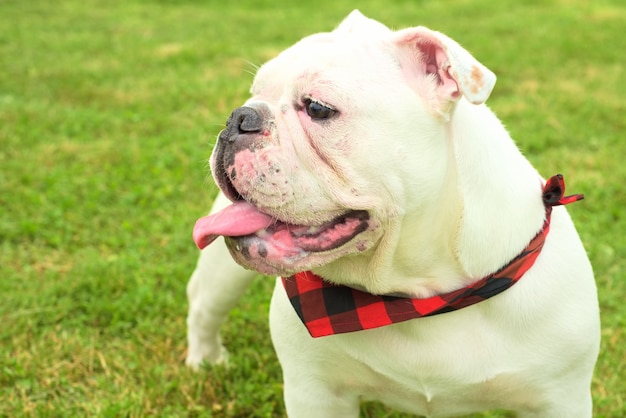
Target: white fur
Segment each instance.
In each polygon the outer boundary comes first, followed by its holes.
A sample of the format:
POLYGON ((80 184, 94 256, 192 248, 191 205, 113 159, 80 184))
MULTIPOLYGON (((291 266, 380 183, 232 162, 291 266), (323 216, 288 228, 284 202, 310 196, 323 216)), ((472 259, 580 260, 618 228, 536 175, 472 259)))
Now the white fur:
MULTIPOLYGON (((459 45, 443 35, 421 27, 394 32, 354 11, 335 32, 305 39, 260 69, 248 104, 262 103, 272 110, 281 142, 277 149, 299 164, 293 172, 295 184, 314 194, 298 195, 280 210, 297 222, 311 220, 310 207, 319 207, 318 217, 346 208, 367 208, 381 226, 367 237, 368 251, 331 254, 311 265, 315 272, 335 282, 358 286, 374 293, 403 293, 420 297, 456 289, 498 269, 522 250, 543 224, 544 210, 541 199, 542 178, 519 151, 498 119, 484 104, 496 78, 459 45), (302 93, 313 94, 345 111, 345 120, 322 130, 290 109, 291 102, 302 93), (332 169, 312 163, 308 137, 333 159, 332 169), (347 45, 358 51, 339 67, 333 65, 347 45), (429 45, 433 45, 437 68, 423 64, 429 45), (315 85, 321 73, 326 84, 315 85)), ((583 247, 566 210, 560 206, 553 211, 551 229, 540 257, 519 283, 498 296, 456 312, 406 322, 372 330, 311 339, 289 303, 281 284, 277 281, 270 309, 271 334, 284 374, 286 408, 290 417, 357 417, 361 399, 375 399, 405 411, 427 416, 449 416, 496 408, 516 411, 520 417, 591 417, 590 381, 599 346, 599 316, 593 273, 583 247)), ((221 240, 203 251, 187 289, 190 301, 188 366, 197 367, 203 359, 214 364, 225 360, 226 352, 219 339, 219 327, 255 275, 232 262, 221 240)), ((227 204, 219 197, 216 208, 227 204)), ((283 170, 288 177, 290 167, 285 163, 283 170)))

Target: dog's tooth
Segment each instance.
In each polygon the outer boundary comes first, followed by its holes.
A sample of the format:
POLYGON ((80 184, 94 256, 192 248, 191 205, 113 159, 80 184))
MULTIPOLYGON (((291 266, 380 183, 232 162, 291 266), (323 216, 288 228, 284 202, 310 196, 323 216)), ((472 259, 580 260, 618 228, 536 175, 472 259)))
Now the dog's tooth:
POLYGON ((315 234, 319 232, 320 228, 319 226, 312 226, 310 227, 309 227, 306 233, 306 234, 310 235, 315 234))
POLYGON ((309 235, 315 235, 319 233, 322 227, 318 226, 311 226, 305 229, 304 228, 296 229, 294 232, 292 229, 292 235, 296 237, 299 237, 309 235))

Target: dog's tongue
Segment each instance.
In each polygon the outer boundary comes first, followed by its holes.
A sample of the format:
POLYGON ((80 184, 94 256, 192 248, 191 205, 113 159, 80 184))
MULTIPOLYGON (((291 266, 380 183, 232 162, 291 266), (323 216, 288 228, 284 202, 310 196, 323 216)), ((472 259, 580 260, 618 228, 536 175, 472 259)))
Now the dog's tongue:
POLYGON ((198 219, 193 230, 193 238, 198 248, 203 249, 216 239, 219 235, 228 236, 242 236, 249 235, 266 228, 274 222, 273 218, 260 212, 253 206, 247 202, 243 201, 238 201, 215 214, 198 219))

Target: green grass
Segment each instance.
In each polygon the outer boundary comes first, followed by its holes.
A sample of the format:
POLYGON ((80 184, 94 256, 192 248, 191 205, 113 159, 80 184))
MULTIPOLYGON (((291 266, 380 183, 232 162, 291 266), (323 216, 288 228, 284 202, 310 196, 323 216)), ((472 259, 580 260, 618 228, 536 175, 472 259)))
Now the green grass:
MULTIPOLYGON (((232 316, 223 334, 231 353, 231 368, 207 368, 194 374, 183 366, 186 347, 186 282, 198 256, 190 237, 194 220, 208 209, 215 190, 209 179, 206 161, 217 134, 231 110, 245 100, 255 67, 304 35, 333 28, 355 3, 321 0, 315 2, 227 1, 0 0, 0 417, 270 417, 283 415, 280 369, 268 338, 267 313, 272 281, 259 277, 232 316)), ((447 2, 364 0, 357 5, 364 12, 396 28, 423 24, 442 31, 459 40, 500 77, 489 105, 499 114, 531 161, 546 175, 564 172, 571 192, 586 193, 586 200, 570 209, 595 268, 603 317, 602 349, 593 384, 596 417, 626 417, 626 284, 626 166, 624 61, 626 12, 621 0, 518 2, 482 0, 447 2)), ((364 417, 400 416, 372 403, 363 408, 364 417)), ((482 417, 503 417, 509 415, 494 413, 482 417)))

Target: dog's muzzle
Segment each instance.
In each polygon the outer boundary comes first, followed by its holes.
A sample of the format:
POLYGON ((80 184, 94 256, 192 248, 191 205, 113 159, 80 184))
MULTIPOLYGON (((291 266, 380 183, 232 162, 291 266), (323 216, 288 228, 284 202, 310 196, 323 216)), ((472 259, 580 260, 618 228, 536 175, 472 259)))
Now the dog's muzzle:
POLYGON ((232 200, 241 200, 241 195, 232 182, 238 174, 235 168, 235 159, 237 154, 245 149, 253 152, 264 147, 263 133, 268 132, 266 120, 271 118, 262 112, 251 107, 245 106, 233 111, 226 123, 226 128, 220 132, 214 153, 212 170, 216 181, 220 189, 232 200))

